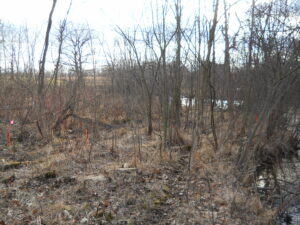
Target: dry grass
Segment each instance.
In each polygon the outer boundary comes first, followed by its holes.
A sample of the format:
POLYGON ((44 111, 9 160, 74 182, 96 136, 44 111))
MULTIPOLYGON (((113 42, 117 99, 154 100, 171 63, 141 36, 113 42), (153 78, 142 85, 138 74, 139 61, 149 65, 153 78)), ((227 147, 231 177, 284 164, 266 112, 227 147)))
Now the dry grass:
MULTIPOLYGON (((91 130, 89 137, 90 146, 85 146, 84 126, 78 120, 68 119, 64 125, 63 138, 54 137, 51 142, 40 147, 36 142, 37 148, 27 153, 32 155, 33 160, 21 170, 16 169, 5 172, 5 178, 13 175, 17 177, 17 181, 15 185, 26 186, 28 190, 19 188, 20 195, 27 196, 27 201, 32 203, 25 208, 35 218, 40 215, 44 220, 59 224, 80 224, 81 219, 86 218, 100 224, 95 215, 101 214, 102 219, 108 219, 110 213, 116 218, 121 213, 120 220, 134 211, 144 221, 151 221, 153 211, 163 211, 167 216, 160 215, 162 221, 167 222, 173 218, 174 224, 192 224, 196 221, 200 221, 204 224, 211 224, 212 215, 219 224, 243 224, 241 221, 247 221, 244 224, 268 224, 274 216, 274 212, 263 205, 257 194, 249 195, 249 189, 239 186, 234 175, 234 168, 233 161, 237 155, 238 150, 237 146, 231 143, 226 143, 219 152, 215 153, 211 142, 212 138, 211 134, 201 135, 199 149, 194 149, 192 153, 192 170, 188 173, 188 161, 189 151, 181 151, 182 146, 171 146, 172 154, 168 149, 160 154, 161 140, 158 134, 159 121, 154 121, 155 134, 147 137, 147 129, 144 123, 136 124, 132 121, 128 121, 122 98, 115 98, 113 106, 111 96, 102 100, 97 121, 122 125, 105 131, 100 130, 95 137, 91 130), (186 202, 187 178, 190 177, 189 186, 190 202, 186 202), (56 177, 47 180, 44 175, 54 170, 56 177), (101 206, 101 202, 107 201, 110 206, 101 206), (78 133, 69 133, 70 129, 74 130, 79 129, 78 133), (79 220, 75 220, 74 215, 78 215, 79 220), (126 212, 126 208, 130 208, 131 212, 126 212), (73 184, 69 179, 76 179, 73 184), (131 209, 129 204, 136 204, 131 209), (137 127, 140 133, 137 137, 137 127), (218 210, 212 210, 215 206, 218 210)), ((191 146, 192 142, 191 130, 179 130, 179 135, 182 142, 186 145, 191 146)), ((88 118, 93 118, 93 114, 86 111, 81 114, 88 118)), ((3 191, 0 186, 0 195, 6 195, 3 191)), ((221 132, 226 131, 225 127, 219 128, 221 132)), ((7 213, 8 207, 2 213, 7 213)), ((158 222, 149 222, 150 225, 158 222)), ((154 118, 159 118, 156 113, 154 118)))

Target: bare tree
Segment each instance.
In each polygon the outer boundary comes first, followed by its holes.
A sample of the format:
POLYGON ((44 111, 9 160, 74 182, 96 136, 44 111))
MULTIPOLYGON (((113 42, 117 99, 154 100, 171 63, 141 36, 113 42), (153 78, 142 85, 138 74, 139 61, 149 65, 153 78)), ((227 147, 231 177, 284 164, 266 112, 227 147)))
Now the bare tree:
POLYGON ((45 38, 44 46, 42 56, 39 67, 38 82, 38 88, 37 93, 39 98, 39 102, 38 117, 39 117, 37 125, 38 125, 40 133, 42 133, 41 134, 43 138, 43 130, 41 129, 44 129, 43 115, 44 107, 44 87, 45 67, 46 59, 49 43, 49 39, 52 23, 52 15, 53 15, 57 0, 53 0, 53 2, 51 10, 49 15, 47 28, 45 38))
POLYGON ((60 22, 58 30, 58 34, 57 34, 56 38, 58 42, 57 58, 55 64, 53 75, 54 79, 54 87, 58 86, 57 85, 58 75, 59 69, 61 65, 62 48, 65 40, 66 38, 66 34, 67 18, 69 14, 72 4, 72 0, 70 2, 70 4, 68 10, 64 19, 60 22))
POLYGON ((211 128, 213 133, 214 145, 214 150, 217 151, 218 149, 218 141, 216 131, 215 121, 214 117, 215 97, 215 89, 212 83, 211 77, 212 71, 212 65, 211 58, 212 50, 215 39, 216 28, 217 26, 218 20, 218 14, 219 0, 216 0, 215 4, 214 5, 214 14, 212 24, 209 30, 209 34, 207 44, 207 52, 205 61, 203 67, 204 65, 204 81, 203 83, 209 87, 210 99, 210 118, 211 128))
POLYGON ((151 135, 153 131, 152 118, 152 112, 153 98, 154 88, 157 81, 158 73, 159 75, 160 58, 158 62, 152 61, 149 57, 154 54, 153 49, 153 33, 146 30, 138 30, 142 35, 142 41, 140 42, 138 41, 137 34, 138 31, 135 29, 132 36, 126 34, 123 30, 119 28, 119 32, 129 46, 129 51, 132 51, 134 59, 130 54, 131 65, 135 66, 136 65, 138 69, 133 68, 133 76, 135 80, 141 89, 143 95, 146 99, 146 107, 145 105, 146 110, 148 126, 148 135, 151 135), (141 54, 138 44, 144 45, 141 54), (150 76, 146 74, 150 71, 150 76))
POLYGON ((66 57, 66 61, 64 63, 71 68, 70 81, 71 85, 71 89, 68 97, 64 106, 56 120, 52 128, 57 136, 60 134, 60 127, 61 123, 69 117, 74 115, 75 111, 76 103, 80 101, 80 96, 79 92, 84 86, 84 64, 87 63, 90 53, 88 47, 91 38, 90 31, 81 25, 70 27, 67 33, 66 41, 67 49, 63 52, 66 57))
POLYGON ((168 5, 166 0, 161 6, 155 5, 155 12, 152 6, 152 31, 155 38, 157 45, 158 43, 160 53, 156 54, 160 57, 156 57, 157 62, 161 57, 161 71, 160 69, 161 78, 159 83, 162 90, 161 92, 161 106, 162 110, 163 130, 163 150, 165 150, 168 136, 169 118, 170 111, 169 107, 170 93, 169 82, 169 78, 167 66, 167 53, 168 47, 172 40, 176 32, 168 32, 167 21, 168 5))
POLYGON ((299 78, 299 63, 297 60, 299 52, 297 49, 297 33, 299 29, 292 21, 289 13, 291 9, 288 2, 279 0, 267 4, 257 5, 252 11, 253 23, 250 27, 253 31, 250 40, 252 47, 248 54, 252 53, 250 58, 252 63, 247 68, 247 73, 250 74, 248 83, 253 86, 248 92, 246 98, 248 104, 246 110, 248 116, 247 131, 247 142, 241 146, 240 154, 238 164, 241 168, 248 168, 250 162, 254 160, 255 156, 255 150, 264 143, 269 142, 274 138, 278 136, 278 133, 286 130, 284 115, 291 109, 292 105, 288 99, 292 99, 291 94, 295 87, 299 78), (253 123, 253 117, 257 117, 257 121, 253 123), (256 103, 251 105, 250 103, 256 103))
POLYGON ((174 72, 174 79, 173 100, 172 113, 173 115, 172 122, 174 126, 179 127, 180 125, 181 102, 181 86, 182 82, 181 63, 181 48, 182 42, 181 44, 182 38, 182 29, 181 25, 182 17, 182 7, 181 0, 176 0, 175 5, 175 9, 176 29, 175 33, 176 41, 176 46, 177 44, 176 51, 175 67, 174 72))

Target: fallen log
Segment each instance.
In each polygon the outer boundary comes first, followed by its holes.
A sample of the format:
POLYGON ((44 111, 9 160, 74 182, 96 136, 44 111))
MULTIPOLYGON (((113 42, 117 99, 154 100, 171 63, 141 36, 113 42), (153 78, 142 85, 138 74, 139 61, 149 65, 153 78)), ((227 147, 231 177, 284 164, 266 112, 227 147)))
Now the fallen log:
POLYGON ((72 117, 75 119, 76 119, 82 122, 90 125, 94 125, 102 127, 106 129, 111 129, 115 127, 120 127, 118 126, 114 126, 103 122, 92 120, 94 119, 82 117, 78 115, 74 114, 70 115, 72 117))

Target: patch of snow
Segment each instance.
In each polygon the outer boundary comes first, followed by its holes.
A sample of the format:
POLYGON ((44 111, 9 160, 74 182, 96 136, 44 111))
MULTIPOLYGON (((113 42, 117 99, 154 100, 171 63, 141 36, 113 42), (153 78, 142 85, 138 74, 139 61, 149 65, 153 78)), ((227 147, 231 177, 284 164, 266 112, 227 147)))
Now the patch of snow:
POLYGON ((84 219, 83 217, 80 221, 80 223, 84 224, 88 222, 88 219, 84 217, 84 219))
MULTIPOLYGON (((215 103, 217 107, 221 109, 226 110, 228 109, 228 100, 225 100, 217 99, 215 103)), ((183 96, 181 98, 181 102, 182 106, 186 107, 190 105, 190 101, 191 101, 191 105, 194 106, 195 102, 195 98, 190 99, 190 98, 183 96)), ((241 106, 243 105, 243 101, 234 100, 233 103, 236 106, 241 106)), ((170 96, 170 101, 171 103, 172 99, 170 96)))

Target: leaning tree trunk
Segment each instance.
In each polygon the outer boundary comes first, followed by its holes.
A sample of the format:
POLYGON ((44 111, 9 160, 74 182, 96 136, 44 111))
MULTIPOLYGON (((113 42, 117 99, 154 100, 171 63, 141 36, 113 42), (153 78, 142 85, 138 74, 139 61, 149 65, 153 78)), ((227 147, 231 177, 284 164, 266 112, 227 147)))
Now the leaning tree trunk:
POLYGON ((49 40, 50 32, 52 24, 52 18, 57 0, 53 0, 53 3, 52 8, 49 15, 47 28, 45 38, 44 47, 41 61, 40 62, 39 72, 38 77, 38 88, 37 92, 38 96, 38 108, 37 123, 38 129, 42 137, 44 137, 45 125, 44 113, 45 107, 45 95, 44 86, 45 66, 47 53, 49 44, 49 40))

